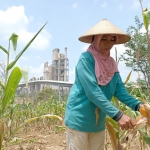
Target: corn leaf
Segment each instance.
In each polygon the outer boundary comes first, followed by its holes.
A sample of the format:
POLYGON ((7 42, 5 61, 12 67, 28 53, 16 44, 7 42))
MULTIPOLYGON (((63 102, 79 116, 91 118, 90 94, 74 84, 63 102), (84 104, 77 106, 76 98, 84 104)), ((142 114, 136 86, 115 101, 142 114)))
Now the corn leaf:
POLYGON ((38 119, 43 119, 48 118, 59 119, 61 122, 63 126, 63 119, 60 117, 56 115, 46 114, 48 115, 44 115, 37 117, 31 118, 29 119, 19 126, 12 131, 6 142, 10 140, 13 135, 22 127, 25 125, 38 119))
POLYGON ((118 129, 118 125, 112 118, 108 117, 107 119, 108 123, 110 123, 117 132, 118 129))
POLYGON ((8 53, 8 52, 5 48, 0 45, 0 49, 2 49, 7 55, 8 53))
POLYGON ((95 110, 96 120, 96 126, 98 122, 100 116, 99 115, 99 110, 100 110, 97 106, 95 110))
POLYGON ((117 140, 116 133, 113 126, 107 121, 109 120, 106 120, 106 124, 109 134, 113 148, 115 150, 119 149, 118 148, 117 140))
POLYGON ((18 60, 26 50, 34 40, 44 27, 47 23, 45 23, 45 24, 34 36, 23 49, 16 57, 14 61, 13 61, 7 66, 7 70, 9 70, 15 65, 18 60))
POLYGON ((28 70, 26 69, 21 68, 22 75, 25 81, 26 85, 27 87, 28 85, 28 70))
POLYGON ((132 71, 128 74, 128 75, 124 83, 125 85, 127 83, 130 78, 132 71))
POLYGON ((150 11, 146 8, 143 12, 142 14, 143 16, 144 25, 146 30, 148 30, 148 27, 150 23, 150 11))
POLYGON ((114 96, 112 96, 112 102, 118 109, 119 107, 119 103, 118 99, 114 96))
POLYGON ((150 137, 144 129, 139 129, 139 132, 142 134, 144 142, 148 144, 150 147, 150 137))
POLYGON ((5 89, 4 85, 0 82, 0 86, 4 91, 5 89))
POLYGON ((4 96, 2 100, 2 114, 3 116, 4 112, 6 109, 10 101, 14 95, 18 86, 19 83, 22 76, 22 74, 19 68, 17 67, 15 67, 12 71, 8 79, 8 80, 5 91, 4 96))
POLYGON ((9 40, 11 40, 13 45, 14 51, 16 51, 17 45, 18 35, 17 35, 14 33, 13 33, 10 38, 9 40))

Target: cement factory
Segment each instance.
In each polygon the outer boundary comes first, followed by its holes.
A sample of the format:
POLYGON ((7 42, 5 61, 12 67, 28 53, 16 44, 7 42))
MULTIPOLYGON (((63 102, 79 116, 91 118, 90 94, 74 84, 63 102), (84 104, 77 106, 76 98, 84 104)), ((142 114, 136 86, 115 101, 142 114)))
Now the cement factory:
POLYGON ((69 92, 71 87, 73 83, 70 83, 69 80, 69 60, 67 57, 67 48, 65 47, 64 51, 66 52, 64 54, 60 53, 60 49, 57 48, 52 51, 52 64, 49 65, 47 61, 46 63, 45 61, 43 71, 43 76, 37 77, 32 77, 29 81, 28 86, 24 83, 19 84, 18 88, 17 93, 28 93, 42 90, 43 89, 46 87, 52 88, 53 90, 58 91, 59 96, 65 92, 69 92))

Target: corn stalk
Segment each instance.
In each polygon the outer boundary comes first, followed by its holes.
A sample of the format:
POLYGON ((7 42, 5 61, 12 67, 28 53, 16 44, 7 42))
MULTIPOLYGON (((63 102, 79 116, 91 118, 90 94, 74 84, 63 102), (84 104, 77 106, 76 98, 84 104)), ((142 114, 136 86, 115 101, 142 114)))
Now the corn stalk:
POLYGON ((0 150, 2 149, 2 145, 4 133, 4 116, 7 110, 11 100, 14 96, 19 83, 21 79, 23 74, 22 73, 20 68, 18 67, 14 67, 16 63, 22 55, 27 49, 33 41, 41 31, 44 27, 46 24, 35 34, 35 35, 22 50, 11 63, 9 63, 10 51, 10 42, 12 42, 13 48, 15 52, 17 47, 18 34, 17 36, 14 32, 9 39, 8 48, 8 50, 7 51, 4 47, 0 46, 0 49, 7 55, 7 59, 6 72, 5 79, 4 83, 1 83, 0 86, 1 86, 3 90, 1 102, 0 115, 0 150), (12 68, 12 72, 11 70, 12 68))

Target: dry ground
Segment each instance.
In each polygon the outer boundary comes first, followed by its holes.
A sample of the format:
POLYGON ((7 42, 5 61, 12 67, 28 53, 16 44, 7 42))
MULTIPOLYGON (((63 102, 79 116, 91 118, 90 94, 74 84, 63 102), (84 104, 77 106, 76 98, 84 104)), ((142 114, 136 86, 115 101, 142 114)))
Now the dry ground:
POLYGON ((50 133, 49 131, 42 132, 34 131, 36 132, 26 133, 20 133, 16 134, 12 141, 7 144, 7 146, 5 143, 5 147, 4 150, 66 150, 65 136, 65 132, 54 133, 50 133))
MULTIPOLYGON (((30 132, 22 132, 15 134, 14 138, 10 141, 12 142, 7 143, 7 145, 5 144, 4 150, 66 150, 66 146, 65 137, 66 136, 64 131, 58 132, 52 132, 45 129, 43 129, 38 131, 38 130, 30 132)), ((140 146, 139 141, 135 140, 132 144, 131 142, 131 150, 141 150, 140 146)), ((112 148, 110 144, 110 142, 108 142, 109 144, 106 150, 112 150, 112 148)))

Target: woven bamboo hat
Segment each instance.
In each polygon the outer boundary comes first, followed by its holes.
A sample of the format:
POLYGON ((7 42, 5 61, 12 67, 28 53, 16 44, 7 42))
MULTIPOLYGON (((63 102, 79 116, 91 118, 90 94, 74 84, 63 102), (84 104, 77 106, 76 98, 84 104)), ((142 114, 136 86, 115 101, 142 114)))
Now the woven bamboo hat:
POLYGON ((80 41, 83 42, 88 43, 92 43, 92 39, 93 35, 97 35, 110 34, 116 35, 118 36, 118 40, 117 40, 116 44, 122 44, 128 42, 131 38, 130 36, 126 34, 117 27, 110 22, 106 19, 104 19, 101 21, 93 27, 86 32, 85 34, 80 37, 79 38, 80 41))

